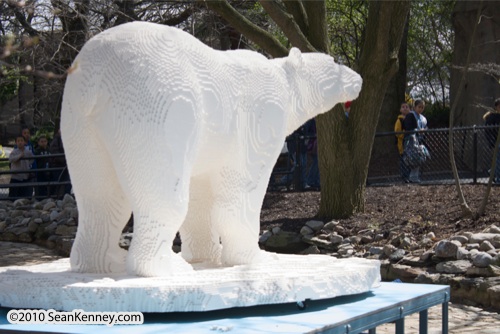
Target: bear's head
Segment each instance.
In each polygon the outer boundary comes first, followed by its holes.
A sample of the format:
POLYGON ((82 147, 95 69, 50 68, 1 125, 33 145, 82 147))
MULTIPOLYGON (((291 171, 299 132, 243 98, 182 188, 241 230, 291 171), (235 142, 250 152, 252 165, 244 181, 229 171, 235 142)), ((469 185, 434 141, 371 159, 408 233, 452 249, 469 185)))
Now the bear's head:
POLYGON ((299 100, 298 105, 299 109, 313 117, 318 114, 323 113, 333 108, 337 103, 354 100, 358 97, 362 84, 362 79, 358 73, 343 65, 337 64, 331 56, 323 53, 302 53, 296 48, 292 48, 289 55, 286 60, 285 69, 292 81, 299 100))

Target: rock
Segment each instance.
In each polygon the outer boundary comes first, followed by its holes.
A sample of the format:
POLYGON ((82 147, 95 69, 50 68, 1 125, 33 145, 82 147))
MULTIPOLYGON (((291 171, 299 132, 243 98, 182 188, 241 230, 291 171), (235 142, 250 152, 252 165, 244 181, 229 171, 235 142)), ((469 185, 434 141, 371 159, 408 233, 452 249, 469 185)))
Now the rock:
POLYGON ((369 248, 369 253, 375 255, 379 255, 383 253, 383 247, 379 247, 373 246, 369 248))
POLYGON ((423 261, 420 256, 419 256, 408 255, 404 257, 400 263, 401 264, 408 265, 414 267, 425 267, 427 263, 427 261, 423 261))
POLYGON ((269 231, 265 231, 259 238, 259 243, 261 244, 265 244, 266 242, 269 238, 269 237, 273 235, 273 233, 272 232, 268 230, 269 231))
POLYGON ((345 241, 343 242, 349 241, 349 243, 358 245, 361 241, 361 237, 357 236, 352 236, 343 240, 345 241))
POLYGON ((372 242, 373 240, 373 238, 371 236, 367 235, 363 235, 361 238, 361 243, 364 244, 368 244, 372 242))
POLYGON ((42 210, 43 208, 43 204, 40 202, 36 202, 33 206, 34 209, 37 210, 42 210))
POLYGON ((466 276, 471 277, 500 277, 500 267, 492 265, 488 265, 490 266, 484 268, 474 267, 469 268, 466 273, 466 276))
POLYGON ((400 279, 405 282, 413 282, 416 277, 424 272, 421 268, 414 268, 410 266, 398 264, 390 264, 387 275, 388 276, 383 279, 390 280, 400 279))
POLYGON ((61 255, 65 256, 69 256, 70 254, 72 245, 74 241, 74 238, 60 237, 56 239, 56 248, 61 255))
POLYGON ((2 233, 5 229, 7 225, 5 221, 1 221, 0 224, 0 233, 2 233))
POLYGON ((458 261, 453 261, 441 262, 436 265, 436 271, 441 272, 439 273, 456 274, 462 274, 467 272, 467 271, 472 265, 469 261, 465 260, 456 260, 458 261))
POLYGON ((403 259, 405 254, 405 251, 402 249, 397 249, 396 251, 392 253, 389 257, 389 260, 392 262, 396 262, 403 259))
POLYGON ((345 244, 344 244, 339 247, 338 252, 343 258, 350 257, 354 254, 354 250, 352 246, 353 245, 345 244))
POLYGON ((76 202, 74 198, 69 194, 65 194, 62 201, 63 207, 65 204, 69 204, 76 205, 76 202))
POLYGON ((33 220, 31 221, 30 221, 28 225, 28 229, 29 233, 33 233, 37 231, 39 224, 38 224, 33 220))
POLYGON ((308 247, 308 245, 302 241, 302 236, 298 233, 284 231, 280 231, 270 236, 265 245, 265 248, 267 251, 283 253, 298 253, 302 251, 308 247))
POLYGON ((303 226, 300 231, 300 234, 304 236, 311 235, 315 234, 314 233, 314 231, 311 227, 307 226, 303 226))
POLYGON ((340 223, 337 221, 331 221, 329 222, 324 225, 324 229, 331 231, 334 231, 336 226, 340 223))
POLYGON ((51 224, 45 227, 45 232, 48 234, 52 234, 50 235, 54 234, 58 226, 59 225, 55 222, 52 222, 51 224))
MULTIPOLYGON (((130 246, 133 236, 133 234, 131 233, 122 233, 122 234, 120 237, 119 244, 121 248, 128 249, 130 246)), ((265 231, 270 233, 272 233, 269 231, 265 231)))
POLYGON ((471 243, 477 243, 481 244, 483 241, 488 240, 492 240, 497 235, 493 233, 475 233, 477 234, 472 234, 468 241, 471 243))
POLYGON ((325 224, 321 221, 313 220, 307 221, 305 225, 310 228, 314 231, 316 232, 320 231, 323 228, 325 224))
POLYGON ((457 259, 460 260, 470 259, 471 258, 470 253, 469 251, 462 247, 460 247, 457 251, 457 259))
POLYGON ((31 243, 33 241, 32 234, 27 232, 26 232, 18 235, 18 241, 26 243, 31 243))
POLYGON ((345 230, 342 226, 338 225, 336 226, 334 231, 338 233, 344 233, 345 231, 345 230))
POLYGON ((500 285, 495 285, 497 286, 490 287, 487 289, 487 293, 490 298, 491 306, 497 309, 500 309, 500 285))
POLYGON ((69 226, 77 226, 77 225, 76 221, 72 218, 68 218, 67 222, 66 220, 66 225, 69 226))
POLYGON ((478 250, 480 246, 480 244, 478 243, 470 243, 464 246, 467 248, 465 249, 469 251, 473 249, 477 249, 478 250))
POLYGON ((13 218, 21 217, 23 216, 25 211, 23 210, 12 210, 10 213, 10 217, 13 218))
POLYGON ((443 240, 439 242, 438 242, 435 249, 435 255, 440 258, 444 258, 455 259, 457 258, 457 252, 459 248, 460 246, 461 248, 461 243, 455 240, 451 241, 447 240, 443 240))
POLYGON ((333 250, 337 249, 336 245, 334 245, 329 241, 319 237, 315 236, 316 237, 304 237, 303 236, 302 241, 308 244, 316 246, 323 249, 333 250))
POLYGON ((332 244, 337 245, 341 244, 343 241, 343 237, 339 235, 332 233, 331 235, 330 233, 329 239, 332 244))
POLYGON ((435 239, 436 237, 434 232, 430 232, 425 236, 430 239, 435 239))
POLYGON ((56 221, 58 216, 59 216, 59 214, 60 212, 56 210, 52 210, 50 214, 50 221, 56 221))
POLYGON ((487 239, 480 244, 480 246, 479 250, 482 251, 487 252, 491 250, 495 250, 495 248, 487 239))
POLYGON ((279 227, 274 227, 273 229, 272 227, 272 232, 274 235, 279 233, 281 232, 281 228, 279 227))
POLYGON ((394 246, 389 244, 383 247, 384 255, 386 255, 388 257, 398 249, 394 246))
POLYGON ((54 208, 56 208, 56 204, 53 202, 47 202, 43 207, 43 211, 48 211, 54 208))
POLYGON ((400 247, 404 249, 409 249, 412 245, 413 244, 411 239, 409 237, 405 237, 401 240, 400 247))
POLYGON ((384 239, 384 234, 376 234, 374 240, 375 242, 380 241, 384 239))
POLYGON ((489 233, 500 234, 500 227, 498 227, 495 225, 491 225, 488 230, 489 233))
POLYGON ((77 227, 75 226, 59 225, 58 227, 57 225, 56 232, 55 230, 56 235, 67 236, 72 236, 76 235, 77 227))
POLYGON ((492 263, 493 257, 490 255, 484 252, 481 252, 479 253, 473 257, 473 264, 477 267, 482 268, 487 267, 492 263))
POLYGON ((420 257, 421 260, 425 262, 429 261, 434 255, 434 251, 432 250, 427 250, 429 251, 425 251, 420 257))
POLYGON ((23 199, 18 199, 14 201, 14 207, 19 208, 17 207, 26 206, 30 204, 30 200, 25 198, 21 198, 23 199))
POLYGON ((453 236, 449 239, 452 241, 455 240, 459 242, 463 245, 469 242, 468 238, 466 236, 462 235, 456 235, 458 236, 453 236))
POLYGON ((50 222, 51 221, 50 218, 50 214, 46 213, 43 213, 40 218, 41 218, 44 223, 50 222))
POLYGON ((71 208, 70 210, 69 208, 70 214, 70 218, 74 218, 72 219, 76 220, 78 219, 78 209, 76 208, 71 208))
POLYGON ((321 252, 317 246, 311 245, 313 246, 308 247, 308 248, 301 252, 301 254, 307 255, 312 254, 321 254, 321 252))

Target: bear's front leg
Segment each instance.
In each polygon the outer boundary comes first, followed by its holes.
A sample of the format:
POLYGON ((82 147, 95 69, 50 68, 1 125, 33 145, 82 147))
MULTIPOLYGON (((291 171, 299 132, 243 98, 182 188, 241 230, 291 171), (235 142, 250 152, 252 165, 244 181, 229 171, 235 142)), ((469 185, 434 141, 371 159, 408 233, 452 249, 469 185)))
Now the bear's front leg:
POLYGON ((212 222, 212 216, 211 212, 214 201, 214 195, 211 186, 209 176, 203 175, 191 179, 190 188, 190 196, 188 212, 185 220, 181 227, 180 232, 182 243, 182 257, 190 263, 209 263, 213 265, 220 265, 221 251, 222 247, 220 243, 220 237, 212 222))
POLYGON ((235 169, 225 169, 214 184, 215 201, 212 210, 212 220, 217 230, 221 237, 222 245, 222 250, 221 261, 223 265, 228 266, 256 263, 269 260, 274 258, 271 254, 260 250, 258 242, 260 227, 260 212, 263 199, 266 191, 267 183, 263 181, 253 185, 251 180, 246 181, 246 177, 235 169))

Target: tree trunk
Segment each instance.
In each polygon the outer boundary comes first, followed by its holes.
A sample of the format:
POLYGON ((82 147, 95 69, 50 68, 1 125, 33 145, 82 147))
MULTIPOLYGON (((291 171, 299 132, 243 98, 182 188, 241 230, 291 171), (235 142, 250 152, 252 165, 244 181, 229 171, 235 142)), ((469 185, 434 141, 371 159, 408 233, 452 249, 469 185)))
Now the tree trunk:
POLYGON ((359 71, 364 80, 362 90, 359 97, 352 104, 348 120, 338 105, 333 111, 318 117, 318 136, 319 158, 322 190, 319 216, 324 219, 341 218, 349 217, 355 212, 360 212, 364 210, 364 192, 373 141, 385 93, 390 80, 397 71, 398 66, 397 57, 410 4, 406 1, 389 2, 385 1, 372 1, 370 4, 365 39, 359 66, 359 71))
POLYGON ((455 31, 455 37, 450 84, 450 101, 458 100, 458 107, 456 112, 454 125, 464 126, 484 123, 482 117, 488 107, 492 108, 494 99, 500 96, 500 86, 497 79, 493 76, 481 71, 469 71, 466 75, 464 89, 458 96, 458 90, 463 68, 472 36, 473 27, 477 25, 477 31, 471 57, 471 67, 477 64, 500 64, 500 55, 498 43, 498 37, 500 33, 499 19, 500 15, 500 7, 497 1, 457 1, 453 12, 453 24, 455 31), (481 6, 481 17, 478 23, 476 20, 477 6, 481 6))

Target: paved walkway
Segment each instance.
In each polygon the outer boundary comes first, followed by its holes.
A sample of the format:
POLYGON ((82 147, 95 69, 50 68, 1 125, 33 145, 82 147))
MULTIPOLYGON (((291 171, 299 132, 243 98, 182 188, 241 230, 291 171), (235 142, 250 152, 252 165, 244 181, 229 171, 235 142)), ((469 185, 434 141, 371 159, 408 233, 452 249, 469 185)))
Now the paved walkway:
MULTIPOLYGON (((486 311, 480 308, 473 307, 449 303, 449 333, 456 334, 496 334, 500 333, 500 314, 486 311)), ((30 265, 42 263, 55 260, 61 258, 54 250, 49 250, 33 244, 29 244, 6 242, 0 242, 0 267, 15 265, 30 265)), ((441 333, 441 306, 436 306, 429 309, 428 317, 429 321, 428 329, 430 334, 434 334, 441 333)), ((409 334, 418 333, 419 325, 418 321, 419 317, 418 313, 409 316, 405 318, 405 333, 409 334)), ((395 333, 395 324, 387 324, 376 328, 377 334, 395 333)))

